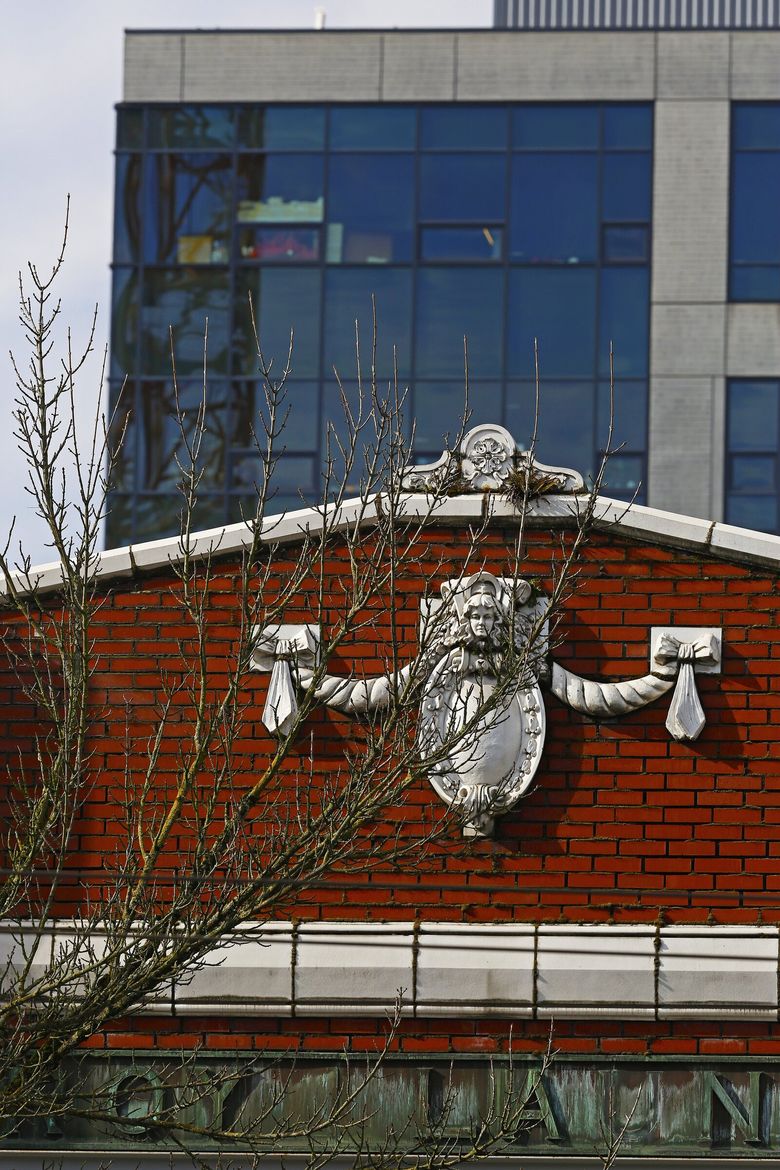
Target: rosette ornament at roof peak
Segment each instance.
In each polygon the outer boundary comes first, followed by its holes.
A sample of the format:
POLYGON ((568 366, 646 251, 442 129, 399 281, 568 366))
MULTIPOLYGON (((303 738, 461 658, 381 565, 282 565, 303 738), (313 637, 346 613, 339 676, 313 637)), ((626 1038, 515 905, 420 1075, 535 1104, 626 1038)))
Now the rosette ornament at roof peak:
POLYGON ((498 424, 482 424, 468 430, 455 451, 446 450, 435 463, 407 466, 402 473, 402 486, 410 491, 425 491, 445 487, 454 494, 471 492, 504 491, 513 487, 521 490, 525 488, 527 478, 529 494, 554 493, 576 493, 584 490, 584 480, 576 470, 548 466, 538 462, 519 446, 508 430, 498 424))

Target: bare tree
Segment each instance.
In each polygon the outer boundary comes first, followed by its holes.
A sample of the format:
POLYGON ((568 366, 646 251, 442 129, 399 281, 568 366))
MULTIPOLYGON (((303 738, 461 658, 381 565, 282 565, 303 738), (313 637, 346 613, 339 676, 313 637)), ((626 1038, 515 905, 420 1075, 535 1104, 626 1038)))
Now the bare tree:
MULTIPOLYGON (((460 483, 448 470, 427 485, 423 505, 410 512, 403 472, 411 460, 404 424, 405 396, 396 379, 381 387, 371 353, 367 378, 358 349, 359 406, 343 398, 344 426, 331 432, 321 498, 293 543, 281 543, 273 513, 274 471, 283 445, 292 348, 278 373, 256 344, 265 402, 254 424, 258 471, 255 508, 244 518, 240 551, 233 554, 234 622, 227 637, 214 588, 226 559, 218 538, 200 538, 193 529, 202 480, 208 381, 204 346, 203 394, 195 418, 179 409, 176 448, 182 505, 177 555, 170 562, 171 618, 181 632, 179 654, 158 664, 152 722, 143 722, 129 701, 124 718, 122 786, 111 815, 114 846, 98 881, 73 870, 73 833, 95 782, 94 728, 118 717, 95 698, 93 682, 103 660, 96 642, 106 598, 98 550, 108 491, 125 437, 120 417, 97 421, 85 444, 74 425, 76 385, 95 335, 77 355, 69 343, 59 363, 51 350, 60 308, 54 294, 63 254, 46 277, 31 265, 19 305, 31 360, 17 365, 16 436, 27 463, 29 492, 48 532, 60 579, 43 587, 24 552, 13 556, 10 539, 0 557, 4 588, 4 645, 8 670, 36 719, 37 732, 10 762, 0 910, 9 938, 0 985, 0 1126, 76 1113, 111 1124, 117 1104, 90 1093, 83 1077, 62 1077, 63 1064, 112 1020, 130 1013, 171 980, 186 981, 216 946, 237 938, 240 928, 290 915, 302 893, 333 875, 417 867, 432 848, 457 849, 457 808, 402 832, 390 817, 431 770, 507 701, 571 587, 603 473, 577 502, 546 603, 521 642, 509 634, 491 693, 422 752, 417 716, 425 680, 448 646, 444 617, 432 613, 410 662, 397 587, 401 577, 422 581, 420 601, 430 600, 433 582, 454 575, 452 564, 425 541, 425 529, 460 483), (256 716, 247 682, 258 632, 292 618, 317 623, 324 632, 317 662, 305 670, 293 663, 297 697, 291 713, 248 760, 243 735, 256 716), (323 776, 313 746, 301 756, 311 713, 343 683, 333 663, 372 627, 379 609, 387 615, 378 686, 382 701, 362 702, 369 682, 353 675, 343 706, 364 714, 338 766, 323 776), (347 502, 347 483, 360 480, 358 496, 347 502)), ((523 1123, 524 1094, 515 1090, 488 1104, 470 1133, 451 1134, 445 1109, 423 1134, 412 1121, 376 1149, 365 1141, 371 1087, 383 1062, 381 1052, 313 1111, 279 1122, 278 1098, 292 1092, 287 1071, 259 1113, 235 1109, 230 1128, 197 1112, 203 1090, 194 1066, 182 1065, 190 1109, 160 1107, 136 1120, 180 1143, 206 1136, 242 1142, 249 1148, 286 1149, 294 1138, 318 1165, 340 1151, 383 1170, 412 1154, 422 1166, 445 1166, 486 1156, 514 1140, 523 1123)), ((515 540, 507 555, 507 575, 518 575, 526 519, 533 494, 550 487, 533 476, 534 434, 526 467, 512 480, 515 540)), ((465 577, 481 568, 490 511, 471 531, 455 574, 465 577)), ((388 1023, 388 1045, 399 1023, 397 1013, 388 1023)))

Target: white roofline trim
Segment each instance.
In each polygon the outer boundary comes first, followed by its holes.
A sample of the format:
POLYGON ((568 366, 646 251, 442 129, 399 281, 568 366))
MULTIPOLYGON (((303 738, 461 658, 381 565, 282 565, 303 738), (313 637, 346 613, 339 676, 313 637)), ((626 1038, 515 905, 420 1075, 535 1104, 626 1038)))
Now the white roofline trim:
MULTIPOLYGON (((599 496, 595 507, 595 529, 651 543, 780 571, 780 537, 599 496)), ((432 506, 429 496, 411 493, 405 497, 399 515, 406 519, 423 519, 429 514, 431 524, 467 524, 483 518, 486 508, 493 523, 517 523, 520 516, 515 506, 504 497, 494 493, 468 494, 444 497, 432 506)), ((96 581, 106 581, 164 569, 182 558, 181 538, 177 536, 99 552, 95 573, 96 581)), ((323 507, 309 507, 265 518, 262 539, 265 544, 290 544, 308 533, 315 536, 323 529, 323 507)), ((191 535, 191 554, 195 556, 224 556, 242 551, 250 543, 247 523, 240 523, 202 531, 191 535)), ((543 495, 529 502, 528 522, 533 528, 547 523, 558 525, 571 522, 583 498, 570 495, 543 495)), ((378 495, 368 499, 356 498, 342 502, 331 530, 344 531, 358 523, 370 526, 376 520, 378 495)), ((62 583, 60 561, 34 566, 27 575, 39 591, 57 590, 62 583)), ((16 588, 26 589, 26 577, 20 573, 15 574, 16 588)), ((0 581, 0 595, 8 591, 6 583, 0 581)))

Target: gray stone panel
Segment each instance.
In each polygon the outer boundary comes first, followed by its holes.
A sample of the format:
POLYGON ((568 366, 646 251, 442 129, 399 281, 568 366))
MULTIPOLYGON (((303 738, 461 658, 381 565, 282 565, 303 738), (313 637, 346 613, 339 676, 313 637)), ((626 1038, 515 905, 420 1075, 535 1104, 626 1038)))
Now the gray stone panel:
POLYGON ((731 34, 731 62, 732 66, 731 89, 731 100, 780 100, 780 31, 763 31, 758 32, 735 32, 731 34))
POLYGON ((320 32, 302 33, 189 33, 185 39, 184 99, 188 101, 308 101, 333 100, 376 101, 380 94, 381 35, 373 33, 350 33, 333 36, 320 32))
POLYGON ((653 304, 651 319, 651 372, 653 377, 691 377, 707 375, 719 376, 723 373, 724 353, 725 304, 675 304, 653 304))
POLYGON ((179 101, 182 95, 182 76, 183 38, 182 34, 136 33, 128 32, 125 37, 124 50, 124 72, 123 101, 179 101))
POLYGON ((619 33, 528 33, 476 32, 458 36, 457 97, 463 100, 652 100, 654 88, 654 34, 644 33, 629 36, 619 33))
POLYGON ((727 319, 727 372, 729 377, 780 376, 780 308, 775 304, 729 304, 727 319))
POLYGON ((676 378, 662 377, 653 379, 651 385, 649 463, 648 473, 649 505, 707 519, 712 519, 713 493, 713 465, 722 459, 723 448, 713 449, 713 410, 717 379, 690 376, 676 378))
POLYGON ((658 301, 724 302, 726 293, 727 279, 729 137, 729 107, 726 101, 658 101, 655 110, 655 138, 653 216, 652 299, 658 301))
POLYGON ((455 97, 456 34, 443 32, 436 36, 410 33, 386 33, 383 39, 384 56, 383 60, 381 98, 390 101, 452 101, 455 97))
POLYGON ((685 32, 659 33, 657 41, 657 99, 729 99, 729 34, 725 32, 685 32))

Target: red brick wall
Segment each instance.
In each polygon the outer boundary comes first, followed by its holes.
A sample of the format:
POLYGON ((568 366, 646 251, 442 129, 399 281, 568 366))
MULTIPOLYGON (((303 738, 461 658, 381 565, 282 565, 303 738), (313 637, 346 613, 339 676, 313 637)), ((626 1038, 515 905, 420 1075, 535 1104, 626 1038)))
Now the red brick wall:
MULTIPOLYGON (((579 562, 576 589, 563 608, 555 659, 577 673, 596 678, 633 678, 647 671, 651 625, 722 625, 724 640, 723 675, 697 679, 708 725, 695 745, 675 744, 664 727, 669 698, 627 717, 599 724, 569 710, 547 693, 548 732, 534 788, 501 823, 494 840, 452 841, 427 853, 416 871, 400 877, 389 872, 324 882, 284 908, 299 919, 597 922, 780 923, 780 634, 775 574, 608 536, 598 536, 589 542, 579 562)), ((162 670, 180 670, 179 643, 192 635, 179 610, 177 581, 169 571, 109 584, 96 625, 94 780, 74 841, 73 869, 99 874, 123 839, 115 824, 125 758, 121 749, 126 709, 139 747, 155 725, 162 670)), ((121 1026, 94 1044, 181 1046, 202 1041, 208 1046, 329 1047, 374 1044, 373 1022, 233 1020, 166 1021, 154 1019, 121 1026)), ((554 1043, 581 1050, 708 1052, 780 1051, 769 1024, 601 1024, 566 1024, 554 1043)), ((398 612, 409 658, 415 653, 421 582, 459 573, 464 552, 461 532, 435 527, 401 576, 398 612)), ((506 1041, 509 1025, 501 1021, 406 1021, 397 1040, 402 1047, 435 1043, 437 1050, 489 1051, 506 1041)), ((227 561, 216 573, 208 605, 215 694, 234 646, 236 623, 236 567, 227 561)), ((250 717, 237 751, 237 768, 248 778, 255 774, 271 742, 260 721, 269 675, 252 672, 244 684, 250 717)), ((351 719, 323 709, 312 720, 323 772, 357 730, 351 719)), ((352 649, 339 657, 344 674, 354 663, 368 673, 381 668, 378 651, 388 618, 381 603, 352 649)), ((531 531, 522 572, 549 587, 551 560, 560 553, 559 536, 531 531)), ((390 817, 404 820, 404 834, 421 832, 420 810, 439 806, 430 788, 422 783, 390 817)), ((494 530, 488 537, 480 564, 499 575, 509 571, 513 531, 494 530)), ((0 734, 10 767, 21 708, 4 681, 0 734)), ((527 1045, 546 1044, 547 1024, 513 1023, 514 1035, 527 1045)), ((164 752, 160 785, 174 776, 175 735, 164 752)), ((334 553, 332 572, 335 619, 343 561, 334 553)), ((305 595, 287 621, 310 621, 310 598, 305 595)), ((309 753, 308 735, 300 743, 301 757, 309 753)), ((187 732, 186 708, 182 706, 181 735, 187 732)), ((288 775, 299 765, 293 753, 288 775)))

